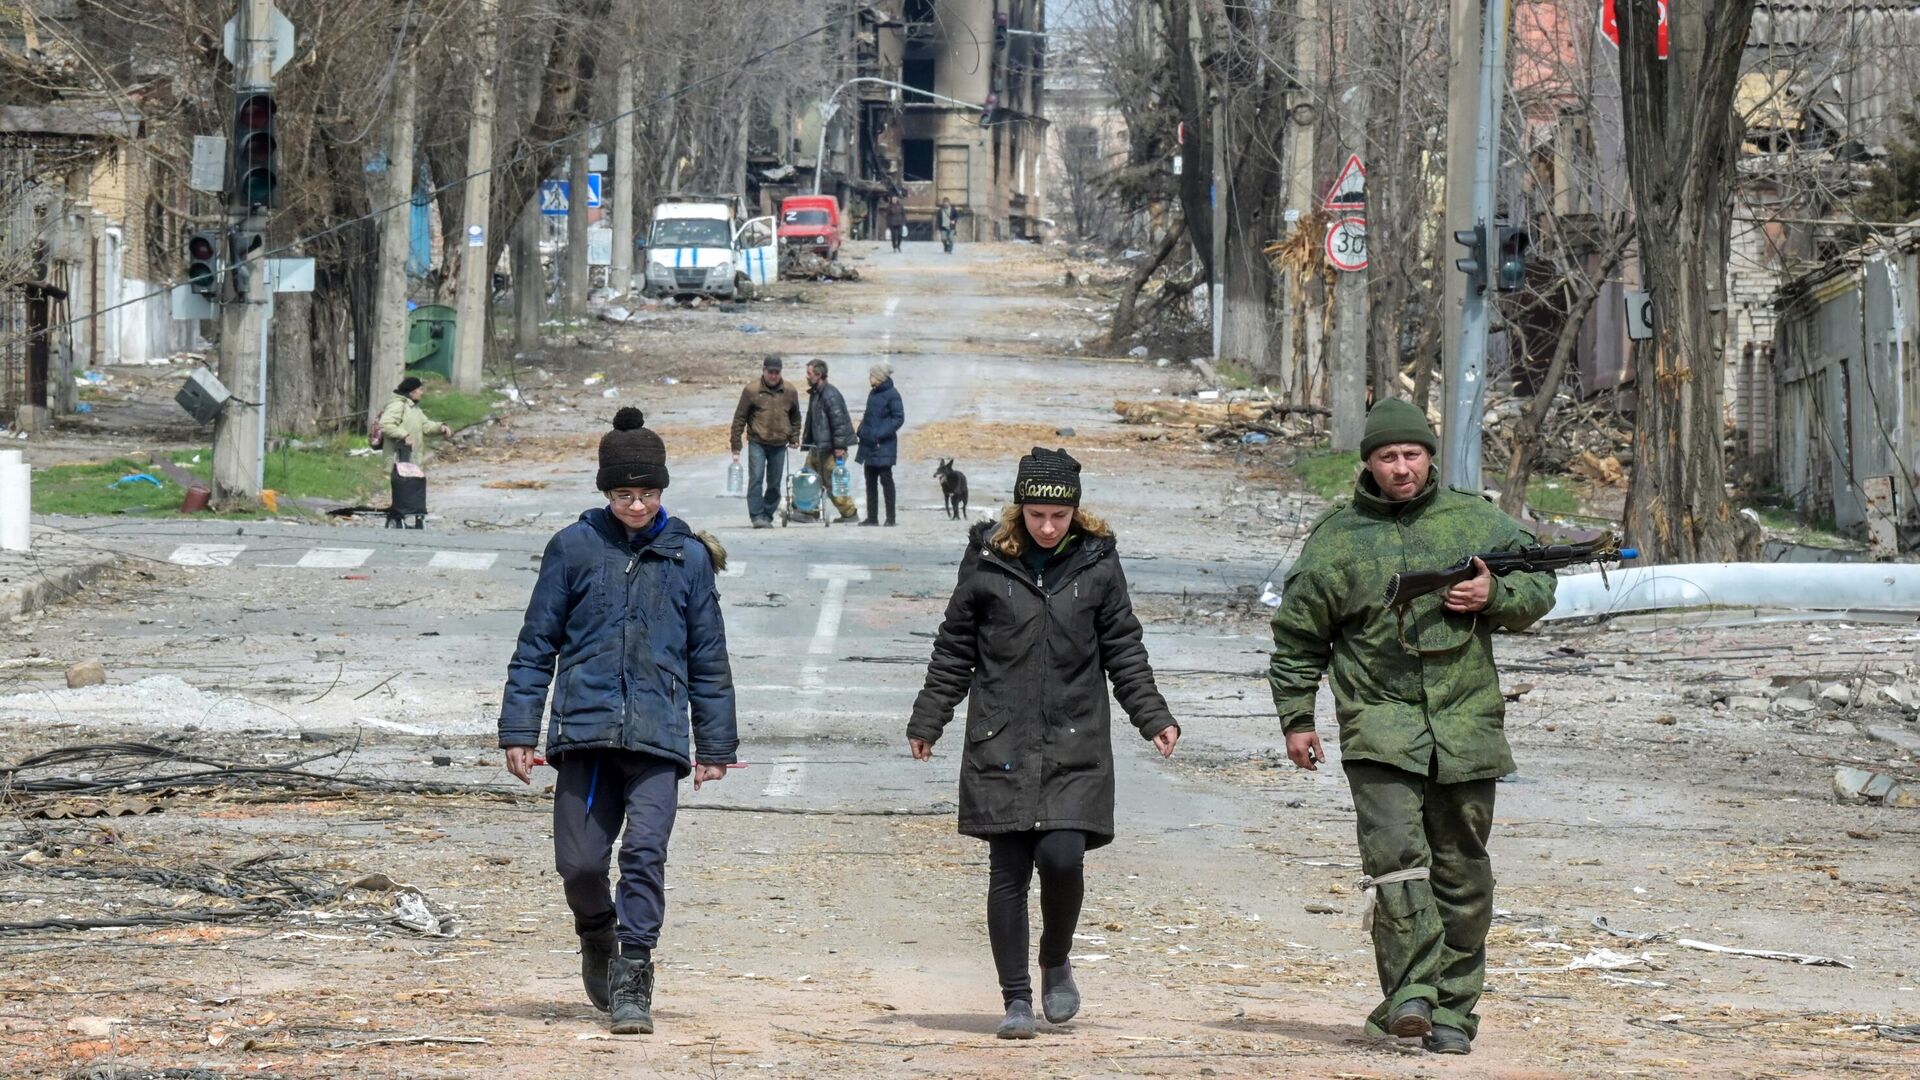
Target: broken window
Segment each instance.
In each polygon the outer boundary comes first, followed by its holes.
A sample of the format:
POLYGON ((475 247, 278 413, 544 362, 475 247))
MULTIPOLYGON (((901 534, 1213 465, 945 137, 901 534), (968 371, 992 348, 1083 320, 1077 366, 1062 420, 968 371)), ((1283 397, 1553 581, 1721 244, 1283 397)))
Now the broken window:
POLYGON ((931 104, 934 100, 927 95, 935 90, 936 64, 934 58, 929 56, 920 58, 905 58, 902 65, 902 82, 916 90, 927 93, 908 93, 905 100, 909 103, 931 104))
POLYGON ((902 172, 903 180, 909 182, 934 180, 935 145, 933 139, 904 139, 902 143, 902 172))

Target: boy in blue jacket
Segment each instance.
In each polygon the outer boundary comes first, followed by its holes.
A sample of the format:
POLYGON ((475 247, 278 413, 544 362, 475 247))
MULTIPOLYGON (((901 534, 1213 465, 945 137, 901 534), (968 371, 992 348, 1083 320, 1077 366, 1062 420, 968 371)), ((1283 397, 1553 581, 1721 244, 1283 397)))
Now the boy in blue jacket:
POLYGON ((678 781, 691 773, 695 787, 724 777, 738 750, 734 693, 715 575, 725 564, 724 548, 667 513, 659 503, 669 480, 664 443, 634 407, 621 408, 599 446, 598 488, 608 499, 549 540, 509 670, 498 727, 508 771, 527 783, 551 689, 551 719, 546 738, 546 758, 556 770, 554 833, 556 864, 581 943, 583 983, 595 1006, 610 1010, 613 1034, 652 1034, 653 951, 663 922, 667 846, 676 814, 678 781), (616 837, 620 842, 618 888, 609 892, 608 866, 616 837))

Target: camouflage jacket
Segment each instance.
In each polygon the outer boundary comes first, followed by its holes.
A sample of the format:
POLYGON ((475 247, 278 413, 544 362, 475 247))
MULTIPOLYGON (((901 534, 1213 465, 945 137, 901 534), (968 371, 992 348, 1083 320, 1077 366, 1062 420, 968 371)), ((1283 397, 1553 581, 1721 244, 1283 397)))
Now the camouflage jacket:
POLYGON ((1275 643, 1269 678, 1278 714, 1288 733, 1313 730, 1315 698, 1320 677, 1329 670, 1344 759, 1378 762, 1450 783, 1501 776, 1515 768, 1504 733, 1504 706, 1492 654, 1491 631, 1525 629, 1552 608, 1556 581, 1550 572, 1494 577, 1488 607, 1476 616, 1444 611, 1444 591, 1415 599, 1405 625, 1408 642, 1422 649, 1462 648, 1425 659, 1401 645, 1396 615, 1382 603, 1385 586, 1395 571, 1447 567, 1472 554, 1515 549, 1535 543, 1531 534, 1481 497, 1430 483, 1420 495, 1403 503, 1386 501, 1363 472, 1353 500, 1322 515, 1285 579, 1282 604, 1271 622, 1275 643))

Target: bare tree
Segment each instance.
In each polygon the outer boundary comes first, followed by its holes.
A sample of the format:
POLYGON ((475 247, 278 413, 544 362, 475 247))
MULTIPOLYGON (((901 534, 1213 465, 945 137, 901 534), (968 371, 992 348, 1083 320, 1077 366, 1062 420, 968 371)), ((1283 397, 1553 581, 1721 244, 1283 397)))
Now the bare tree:
POLYGON ((1670 56, 1662 61, 1656 52, 1657 0, 1620 0, 1621 60, 1628 173, 1635 202, 1641 266, 1655 315, 1655 337, 1635 348, 1637 398, 1633 474, 1626 510, 1626 535, 1650 562, 1720 561, 1745 557, 1757 547, 1758 530, 1733 512, 1726 492, 1722 410, 1727 260, 1737 134, 1733 100, 1755 0, 1705 0, 1670 10, 1670 56))

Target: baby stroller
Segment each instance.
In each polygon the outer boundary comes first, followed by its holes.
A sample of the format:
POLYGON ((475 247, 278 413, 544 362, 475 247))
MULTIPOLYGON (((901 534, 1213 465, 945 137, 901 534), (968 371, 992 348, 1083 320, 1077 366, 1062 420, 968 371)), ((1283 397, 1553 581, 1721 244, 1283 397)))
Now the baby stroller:
POLYGON ((796 474, 792 467, 796 458, 804 456, 808 448, 803 447, 799 451, 787 454, 786 497, 780 513, 783 528, 795 522, 810 524, 816 522, 830 527, 832 517, 827 511, 827 494, 824 480, 809 466, 802 466, 796 474))

